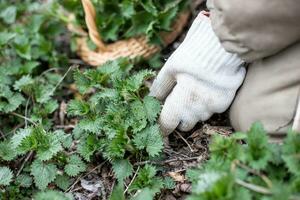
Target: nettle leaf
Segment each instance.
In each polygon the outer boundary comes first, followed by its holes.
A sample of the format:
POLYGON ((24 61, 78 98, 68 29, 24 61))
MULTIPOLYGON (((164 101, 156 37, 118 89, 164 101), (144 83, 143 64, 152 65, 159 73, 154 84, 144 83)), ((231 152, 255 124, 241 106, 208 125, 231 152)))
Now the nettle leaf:
POLYGON ((33 179, 32 181, 32 177, 27 174, 20 174, 16 179, 16 183, 22 187, 28 188, 32 185, 33 179))
POLYGON ((70 176, 75 176, 84 171, 85 171, 86 167, 85 163, 82 160, 78 155, 71 155, 68 159, 67 163, 64 168, 66 173, 70 176))
POLYGON ((52 85, 47 84, 49 85, 38 84, 40 85, 36 85, 36 87, 34 91, 35 91, 35 97, 37 102, 40 103, 45 103, 49 101, 50 99, 51 101, 51 95, 52 97, 54 90, 53 92, 54 86, 52 85))
POLYGON ((95 151, 97 151, 100 146, 100 145, 96 136, 94 135, 89 135, 88 137, 81 140, 77 147, 77 151, 86 161, 90 161, 91 156, 93 155, 95 151))
POLYGON ((123 160, 125 159, 121 160, 117 160, 112 163, 112 167, 116 177, 117 177, 118 181, 121 182, 126 178, 132 175, 133 171, 133 167, 131 163, 127 160, 123 160))
POLYGON ((132 17, 135 13, 134 4, 134 2, 130 0, 125 0, 121 3, 123 4, 120 4, 123 16, 127 18, 128 18, 132 17))
POLYGON ((23 140, 31 134, 32 130, 31 128, 28 128, 24 129, 18 129, 18 131, 13 136, 11 139, 10 143, 11 143, 12 148, 17 149, 21 144, 23 140))
POLYGON ((86 115, 90 111, 90 107, 89 104, 81 100, 71 100, 68 105, 67 110, 68 115, 71 116, 82 116, 86 115))
POLYGON ((0 167, 0 185, 6 186, 9 185, 12 180, 13 176, 13 174, 11 170, 7 167, 0 167))
POLYGON ((0 46, 4 45, 6 44, 16 36, 16 34, 12 32, 0 32, 0 46))
POLYGON ((42 192, 38 192, 34 197, 33 199, 40 200, 73 200, 73 196, 72 195, 68 193, 66 194, 60 191, 50 190, 49 190, 42 192))
POLYGON ((111 195, 109 199, 112 200, 125 200, 124 191, 124 189, 123 184, 118 183, 120 184, 116 185, 111 193, 111 195))
POLYGON ((147 118, 150 123, 154 123, 156 121, 157 117, 161 110, 161 106, 159 101, 153 97, 149 96, 146 96, 143 101, 144 101, 144 105, 145 111, 147 118))
POLYGON ((268 162, 271 158, 272 153, 269 147, 267 134, 266 133, 261 123, 254 123, 251 128, 249 132, 247 134, 247 145, 245 148, 245 152, 246 152, 245 156, 245 160, 249 165, 255 169, 262 169, 266 167, 268 163, 268 162))
POLYGON ((239 158, 243 152, 243 150, 239 144, 238 146, 236 139, 232 137, 225 137, 218 134, 213 135, 213 139, 209 146, 209 150, 210 148, 212 158, 213 158, 220 161, 228 161, 226 160, 232 161, 239 158))
POLYGON ((86 131, 97 134, 97 133, 101 132, 101 129, 103 125, 102 119, 100 118, 92 118, 86 117, 88 118, 85 118, 81 120, 80 121, 78 125, 78 128, 83 130, 86 131))
POLYGON ((287 138, 285 140, 282 148, 283 150, 283 154, 282 156, 284 161, 290 172, 296 175, 296 176, 300 176, 300 134, 289 130, 287 138))
POLYGON ((61 189, 65 191, 69 188, 72 183, 69 177, 65 175, 58 175, 55 180, 55 184, 61 189))
POLYGON ((47 137, 47 142, 48 144, 44 147, 46 148, 37 148, 37 156, 40 160, 44 161, 49 160, 60 151, 63 149, 61 145, 60 140, 53 134, 48 134, 47 137))
POLYGON ((147 12, 154 14, 152 15, 157 15, 158 13, 158 11, 154 4, 152 0, 141 0, 140 2, 141 4, 147 12))
POLYGON ((16 157, 17 153, 15 148, 13 148, 9 140, 5 140, 1 142, 0 143, 0 158, 7 161, 13 160, 16 157))
POLYGON ((31 164, 31 175, 33 175, 35 184, 37 188, 41 189, 39 190, 44 190, 47 188, 48 184, 55 180, 55 178, 57 174, 57 166, 51 163, 47 164, 37 159, 31 164))
POLYGON ((24 35, 17 35, 14 39, 14 47, 16 51, 17 54, 22 58, 27 59, 25 60, 30 60, 32 59, 31 54, 32 53, 31 50, 32 50, 31 47, 30 42, 28 37, 24 35))
POLYGON ((22 78, 15 82, 14 87, 14 89, 19 91, 23 91, 27 92, 31 90, 32 85, 34 84, 34 80, 28 75, 24 76, 22 76, 22 78))
POLYGON ((6 8, 0 13, 0 17, 2 18, 5 23, 10 24, 14 23, 16 19, 17 10, 16 6, 10 5, 12 6, 10 6, 6 8))
POLYGON ((15 93, 10 90, 8 86, 2 86, 0 84, 0 113, 1 111, 5 113, 6 113, 14 111, 23 103, 25 99, 24 98, 20 93, 15 93))
POLYGON ((153 157, 156 156, 162 151, 163 147, 163 142, 160 130, 157 124, 146 128, 140 132, 136 134, 135 135, 133 141, 137 149, 146 149, 149 155, 153 157))
POLYGON ((132 198, 130 199, 133 200, 153 200, 157 192, 156 190, 153 190, 149 188, 144 188, 140 190, 139 190, 136 195, 132 198))
POLYGON ((129 188, 129 191, 137 191, 142 190, 146 188, 150 189, 152 194, 156 194, 157 193, 163 188, 164 184, 163 180, 160 178, 156 177, 157 170, 156 167, 149 165, 145 165, 144 167, 140 169, 135 180, 134 180, 132 184, 129 188))
POLYGON ((91 80, 86 77, 80 70, 76 70, 73 75, 74 81, 75 79, 76 86, 79 92, 82 94, 86 93, 92 86, 91 84, 91 80))
POLYGON ((145 80, 150 78, 154 76, 156 74, 153 71, 149 70, 142 70, 131 76, 130 77, 126 82, 126 90, 133 92, 134 92, 138 91, 143 84, 145 80))

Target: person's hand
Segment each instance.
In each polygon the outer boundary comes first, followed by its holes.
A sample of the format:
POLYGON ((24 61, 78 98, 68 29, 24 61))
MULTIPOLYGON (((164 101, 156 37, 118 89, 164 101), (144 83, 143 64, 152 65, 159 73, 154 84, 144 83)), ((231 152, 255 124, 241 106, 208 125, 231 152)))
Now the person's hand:
POLYGON ((233 54, 227 53, 221 45, 219 41, 211 27, 210 19, 201 13, 200 13, 193 23, 184 41, 168 60, 158 75, 150 89, 150 95, 156 97, 160 100, 166 99, 159 119, 161 127, 165 134, 169 134, 177 127, 183 131, 187 131, 193 128, 197 122, 207 120, 214 113, 220 113, 225 111, 230 105, 235 95, 236 91, 243 81, 245 74, 245 69, 242 65, 243 61, 233 54))

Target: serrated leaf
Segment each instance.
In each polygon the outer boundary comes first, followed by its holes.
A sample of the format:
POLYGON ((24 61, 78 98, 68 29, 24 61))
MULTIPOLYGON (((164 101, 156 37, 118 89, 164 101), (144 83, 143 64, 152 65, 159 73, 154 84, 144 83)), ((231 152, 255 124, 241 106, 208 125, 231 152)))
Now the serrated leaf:
POLYGON ((7 167, 0 167, 0 185, 6 186, 9 185, 12 180, 13 176, 13 174, 11 170, 7 167))
POLYGON ((47 190, 49 191, 39 192, 35 195, 34 196, 33 200, 73 200, 73 196, 72 195, 68 193, 66 194, 62 192, 53 190, 47 190))
POLYGON ((17 10, 16 6, 12 5, 8 7, 1 11, 0 16, 3 20, 5 23, 10 24, 14 23, 16 19, 17 10))
POLYGON ((146 150, 150 156, 156 156, 162 151, 163 147, 163 142, 159 127, 157 126, 159 125, 154 125, 146 128, 140 132, 136 134, 135 135, 133 141, 136 147, 136 148, 141 149, 146 149, 146 150))
POLYGON ((22 91, 29 91, 27 90, 25 89, 29 87, 30 87, 34 84, 34 80, 28 75, 24 76, 22 76, 22 78, 15 82, 14 87, 15 90, 22 91))
POLYGON ((57 173, 57 166, 51 163, 47 164, 37 159, 31 164, 31 175, 33 175, 35 184, 37 188, 41 189, 39 190, 44 190, 47 188, 48 184, 55 180, 57 173))
POLYGON ((65 169, 64 167, 66 173, 70 176, 75 176, 84 171, 85 171, 86 167, 85 163, 82 160, 78 155, 71 155, 68 160, 67 164, 65 165, 65 169))
POLYGON ((146 96, 144 99, 144 104, 145 110, 147 117, 148 121, 151 123, 155 122, 157 117, 161 110, 161 106, 159 101, 153 97, 149 96, 146 96))
POLYGON ((12 32, 0 32, 0 46, 7 44, 8 42, 16 36, 16 34, 12 32))
POLYGON ((21 144, 23 140, 24 139, 30 135, 32 131, 31 128, 27 128, 25 129, 18 129, 18 131, 13 136, 11 139, 10 143, 11 143, 12 148, 18 148, 21 144))
POLYGON ((86 161, 90 161, 91 156, 93 155, 96 150, 98 150, 99 146, 98 141, 95 135, 90 135, 86 138, 82 139, 78 145, 77 150, 77 151, 86 161))
POLYGON ((60 140, 53 134, 48 134, 47 139, 48 137, 48 144, 47 148, 38 148, 37 151, 37 155, 38 159, 42 160, 43 161, 49 160, 60 151, 63 149, 61 145, 60 140))
POLYGON ((20 174, 16 179, 16 183, 20 185, 22 187, 23 187, 27 188, 31 186, 33 181, 31 176, 30 176, 26 174, 20 174))
POLYGON ((0 143, 0 159, 2 159, 6 161, 10 161, 14 159, 15 158, 17 154, 16 149, 14 149, 11 145, 11 144, 9 140, 5 140, 1 142, 0 143))
POLYGON ((249 165, 255 169, 261 169, 265 168, 268 162, 271 158, 271 152, 269 148, 268 139, 267 135, 261 123, 254 123, 247 134, 247 145, 245 149, 246 155, 245 159, 249 164, 249 165))
POLYGON ((118 181, 121 182, 126 178, 133 174, 133 167, 129 161, 127 160, 117 160, 112 163, 112 167, 116 177, 117 177, 118 181))
POLYGON ((123 184, 120 184, 116 185, 111 193, 111 195, 109 199, 110 200, 125 200, 124 191, 124 189, 123 184))
POLYGON ((86 115, 90 111, 90 107, 88 103, 85 102, 80 100, 72 100, 68 103, 67 112, 69 116, 82 116, 86 115))
POLYGON ((85 118, 81 120, 78 125, 78 128, 82 129, 82 130, 97 134, 97 133, 101 132, 102 124, 103 126, 102 119, 100 118, 95 118, 97 119, 89 118, 85 118))
POLYGON ((61 189, 65 191, 70 187, 71 183, 71 181, 69 177, 65 175, 58 175, 55 180, 55 184, 61 189))
POLYGON ((289 130, 287 138, 285 140, 282 148, 283 152, 283 154, 282 156, 284 161, 290 172, 291 172, 297 176, 300 176, 300 156, 299 158, 300 152, 300 134, 289 130))

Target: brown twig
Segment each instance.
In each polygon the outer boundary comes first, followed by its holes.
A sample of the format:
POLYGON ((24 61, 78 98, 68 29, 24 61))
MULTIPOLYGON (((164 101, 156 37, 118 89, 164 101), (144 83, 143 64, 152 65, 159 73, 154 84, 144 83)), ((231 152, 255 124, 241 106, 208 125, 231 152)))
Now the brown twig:
POLYGON ((177 131, 175 129, 175 133, 185 142, 183 143, 186 143, 192 153, 196 151, 193 149, 192 148, 185 138, 177 131))
POLYGON ((138 166, 148 164, 155 164, 162 165, 173 162, 182 161, 186 161, 197 160, 202 157, 198 156, 197 157, 181 158, 176 158, 163 161, 151 161, 149 160, 145 161, 137 162, 133 165, 138 166))
POLYGON ((135 179, 140 168, 140 167, 139 165, 133 177, 130 182, 126 187, 126 188, 123 193, 123 194, 127 194, 126 193, 131 185, 135 179))
POLYGON ((16 175, 16 177, 19 176, 19 175, 23 169, 25 165, 31 157, 33 155, 33 151, 30 151, 24 160, 16 175))
POLYGON ((272 183, 270 179, 265 175, 256 170, 253 169, 244 164, 237 160, 234 163, 238 166, 244 169, 253 174, 258 176, 267 184, 268 188, 272 188, 272 183))
POLYGON ((244 181, 239 179, 236 179, 235 181, 237 184, 242 186, 248 189, 256 192, 259 193, 267 195, 271 195, 273 193, 270 190, 261 186, 255 185, 244 181))

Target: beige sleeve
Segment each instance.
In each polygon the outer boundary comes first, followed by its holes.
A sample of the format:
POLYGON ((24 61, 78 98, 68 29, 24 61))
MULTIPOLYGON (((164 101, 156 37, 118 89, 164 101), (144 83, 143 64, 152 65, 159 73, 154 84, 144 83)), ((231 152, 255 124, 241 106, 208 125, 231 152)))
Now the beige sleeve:
POLYGON ((210 10, 213 29, 219 38, 222 44, 227 51, 233 53, 237 53, 243 60, 250 62, 255 60, 273 55, 278 52, 296 42, 300 41, 300 4, 299 0, 207 0, 207 6, 210 10))

